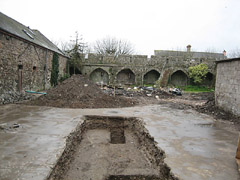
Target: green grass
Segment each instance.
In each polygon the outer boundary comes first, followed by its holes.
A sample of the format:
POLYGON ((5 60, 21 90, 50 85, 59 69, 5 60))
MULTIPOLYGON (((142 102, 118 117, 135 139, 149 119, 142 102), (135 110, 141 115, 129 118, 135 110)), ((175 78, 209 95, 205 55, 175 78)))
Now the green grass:
POLYGON ((213 92, 214 90, 214 88, 211 88, 203 86, 199 86, 187 85, 189 86, 179 87, 180 89, 185 91, 186 92, 213 92))

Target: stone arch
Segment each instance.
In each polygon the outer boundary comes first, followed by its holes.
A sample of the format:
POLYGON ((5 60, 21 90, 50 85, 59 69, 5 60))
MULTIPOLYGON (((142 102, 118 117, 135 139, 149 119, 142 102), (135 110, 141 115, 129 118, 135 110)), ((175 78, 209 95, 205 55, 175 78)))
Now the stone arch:
POLYGON ((117 75, 117 83, 129 85, 130 84, 135 84, 135 75, 131 69, 124 69, 120 71, 119 71, 117 75))
POLYGON ((69 73, 71 77, 75 73, 75 74, 82 74, 81 71, 76 66, 74 71, 74 67, 72 66, 69 67, 69 73), (74 72, 75 71, 75 72, 74 72))
POLYGON ((206 78, 204 79, 202 84, 208 86, 213 86, 214 84, 214 77, 213 73, 209 72, 206 74, 206 78))
POLYGON ((96 68, 98 69, 93 70, 90 75, 90 79, 94 82, 98 84, 108 84, 109 82, 109 75, 106 71, 101 68, 96 68))
POLYGON ((143 80, 144 84, 153 84, 159 79, 160 75, 160 73, 156 70, 153 69, 149 71, 144 75, 143 80))
POLYGON ((170 78, 170 82, 169 83, 175 86, 186 86, 188 83, 188 78, 187 74, 183 71, 182 70, 179 70, 175 71, 175 72, 171 74, 170 78))

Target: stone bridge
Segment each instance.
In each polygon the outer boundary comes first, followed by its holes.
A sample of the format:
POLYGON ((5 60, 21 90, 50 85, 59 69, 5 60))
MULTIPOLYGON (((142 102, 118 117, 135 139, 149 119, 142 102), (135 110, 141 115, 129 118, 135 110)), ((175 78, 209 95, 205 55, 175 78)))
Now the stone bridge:
POLYGON ((184 86, 192 83, 188 74, 188 67, 202 63, 208 64, 209 70, 207 77, 204 83, 206 85, 212 85, 214 84, 216 72, 215 71, 215 61, 224 57, 222 54, 212 53, 205 53, 204 52, 205 56, 198 57, 194 57, 194 54, 191 52, 184 52, 184 55, 177 56, 165 55, 163 56, 159 55, 155 55, 150 58, 144 55, 119 55, 118 57, 110 56, 111 55, 106 56, 94 54, 87 54, 83 59, 82 57, 81 65, 79 68, 81 74, 87 75, 91 80, 97 83, 109 84, 128 85, 138 85, 140 86, 148 84, 153 84, 160 83, 161 86, 166 86, 169 84, 176 86, 184 86), (206 58, 206 54, 208 55, 206 58))

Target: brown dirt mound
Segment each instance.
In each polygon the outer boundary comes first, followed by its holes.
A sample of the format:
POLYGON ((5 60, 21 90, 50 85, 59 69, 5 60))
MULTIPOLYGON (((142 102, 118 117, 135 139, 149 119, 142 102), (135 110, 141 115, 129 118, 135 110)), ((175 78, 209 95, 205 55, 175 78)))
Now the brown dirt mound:
POLYGON ((124 107, 128 107, 136 105, 136 103, 134 100, 122 97, 116 97, 110 96, 106 94, 95 84, 82 75, 73 75, 72 77, 64 81, 60 84, 53 88, 47 91, 47 95, 40 96, 39 98, 33 101, 26 103, 30 105, 50 106, 54 107, 75 108, 111 108, 124 107))

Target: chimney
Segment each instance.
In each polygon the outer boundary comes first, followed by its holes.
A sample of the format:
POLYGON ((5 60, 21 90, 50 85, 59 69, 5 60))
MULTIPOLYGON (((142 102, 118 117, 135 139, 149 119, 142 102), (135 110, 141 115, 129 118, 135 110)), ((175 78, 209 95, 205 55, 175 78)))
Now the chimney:
POLYGON ((224 50, 223 52, 224 58, 226 55, 226 50, 224 50))
POLYGON ((191 52, 191 45, 188 45, 187 48, 187 52, 191 52))

